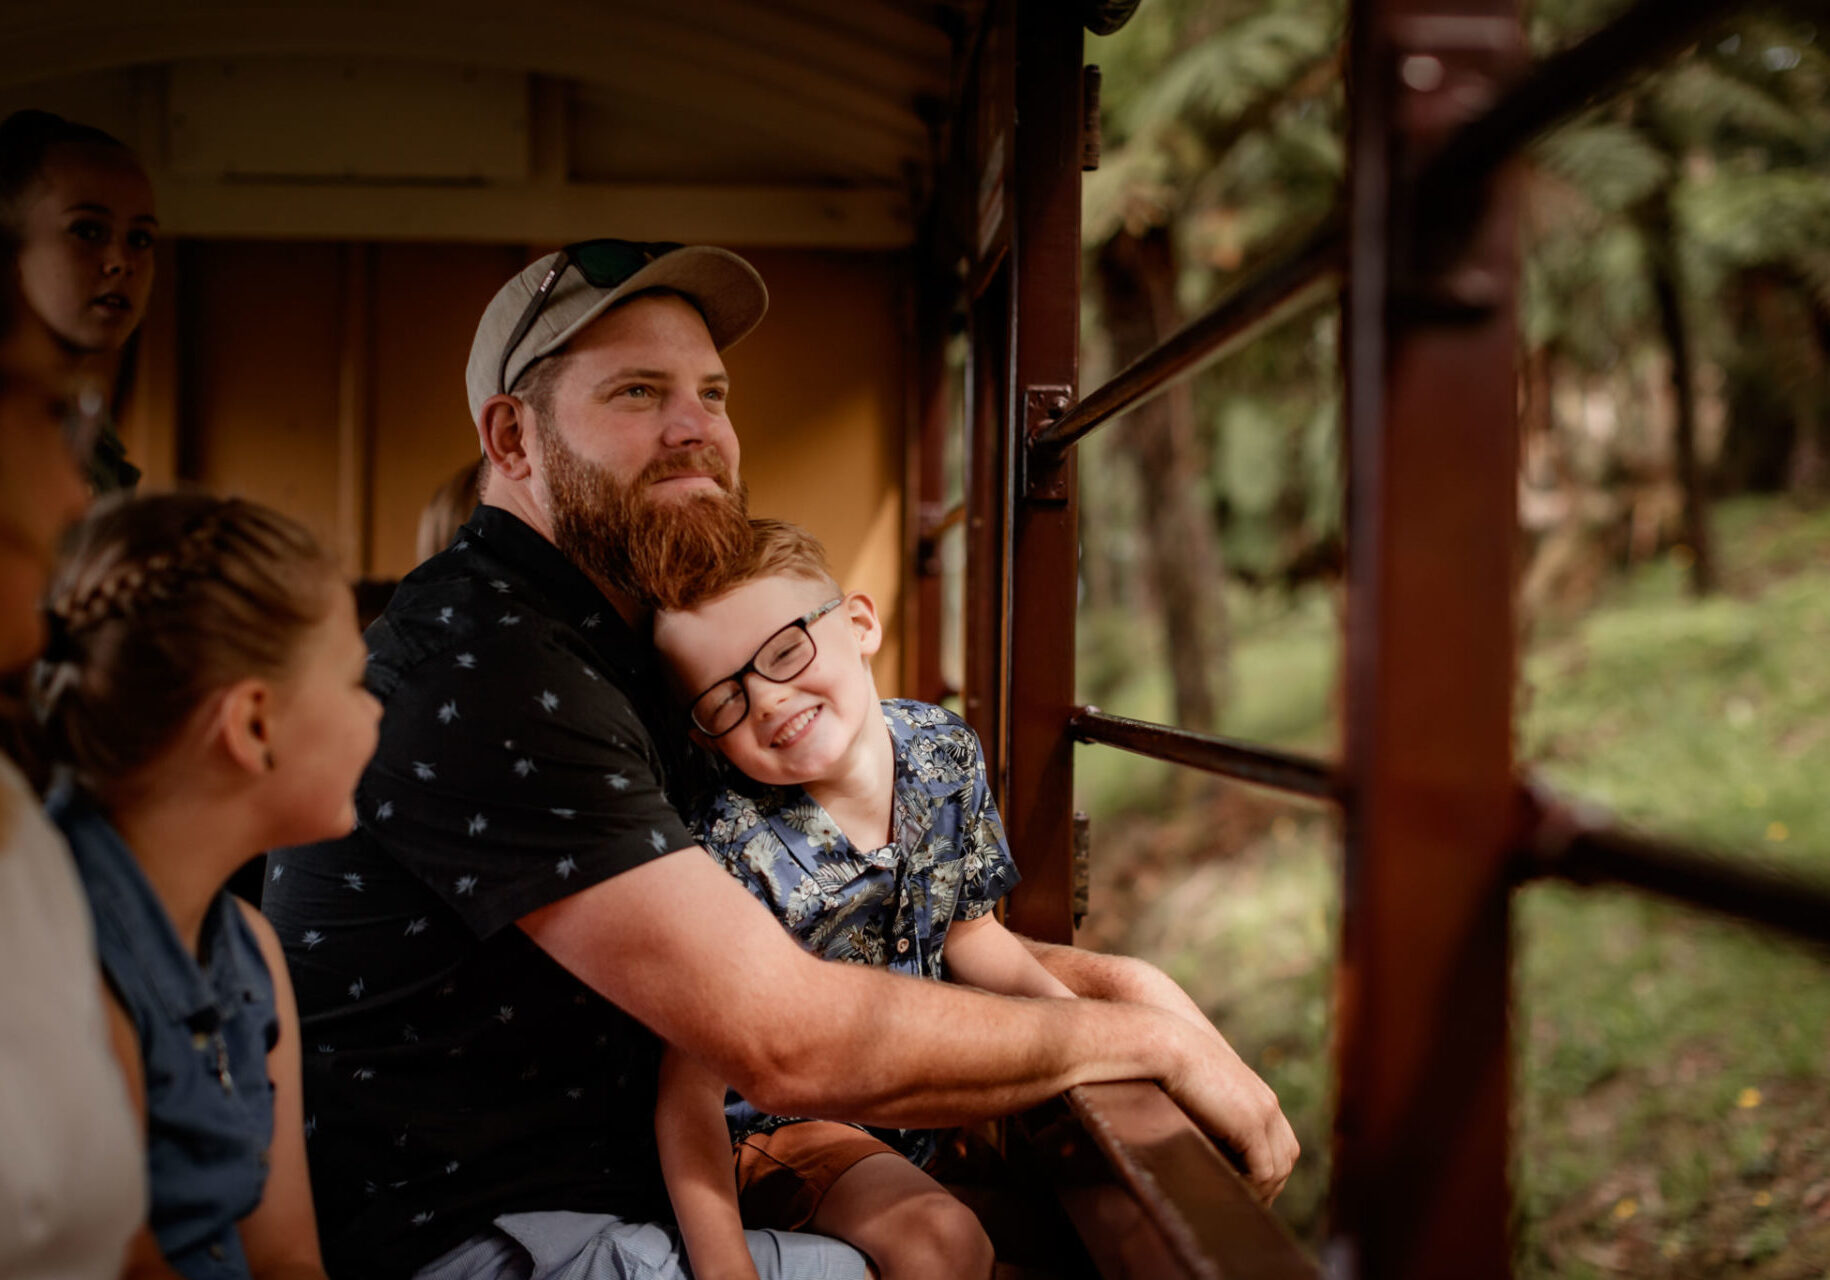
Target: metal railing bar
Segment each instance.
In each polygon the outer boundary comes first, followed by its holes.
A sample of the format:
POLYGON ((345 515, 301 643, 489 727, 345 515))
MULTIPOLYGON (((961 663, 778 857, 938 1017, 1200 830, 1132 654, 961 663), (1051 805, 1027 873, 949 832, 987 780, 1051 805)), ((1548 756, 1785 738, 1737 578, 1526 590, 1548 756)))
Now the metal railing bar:
POLYGON ((1177 380, 1226 355, 1335 291, 1345 252, 1344 224, 1338 213, 1331 216, 1297 248, 1244 279, 1225 299, 1139 358, 1032 436, 1031 447, 1039 453, 1059 455, 1106 421, 1160 393, 1177 380))
POLYGON ((1490 109, 1454 133, 1419 174, 1414 207, 1425 221, 1445 206, 1459 207, 1448 195, 1475 189, 1523 146, 1552 125, 1676 55, 1744 4, 1737 0, 1639 0, 1630 9, 1579 42, 1536 63, 1528 76, 1504 92, 1490 109))
POLYGON ((1126 1081, 1076 1086, 1065 1095, 1074 1116, 1133 1195, 1189 1275, 1220 1280, 1318 1280, 1319 1268, 1305 1256, 1283 1223, 1259 1201, 1213 1145, 1152 1081, 1126 1081))
POLYGON ((964 523, 967 513, 966 505, 963 500, 936 514, 930 514, 930 507, 938 507, 938 504, 924 504, 919 536, 923 541, 932 541, 937 539, 948 530, 964 523))
POLYGON ((1830 882, 1750 857, 1732 857, 1629 831, 1534 787, 1527 795, 1532 826, 1522 854, 1523 878, 1554 876, 1582 886, 1614 884, 1646 891, 1700 909, 1774 929, 1820 947, 1830 943, 1830 882))
POLYGON ((1111 746, 1244 782, 1323 800, 1337 799, 1335 768, 1323 761, 1269 749, 1234 740, 1104 713, 1093 707, 1082 707, 1067 722, 1070 735, 1081 742, 1111 746))

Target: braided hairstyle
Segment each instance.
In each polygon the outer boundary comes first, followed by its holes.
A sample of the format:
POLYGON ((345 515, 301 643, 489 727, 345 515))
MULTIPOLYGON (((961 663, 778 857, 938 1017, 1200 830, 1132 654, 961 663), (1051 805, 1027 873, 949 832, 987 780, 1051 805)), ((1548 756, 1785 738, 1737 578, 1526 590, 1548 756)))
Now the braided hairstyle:
POLYGON ((46 608, 49 639, 31 693, 49 763, 69 766, 82 786, 104 796, 156 759, 210 694, 246 677, 279 677, 288 670, 305 634, 326 616, 339 577, 336 565, 304 527, 276 511, 248 501, 193 493, 104 500, 78 529, 73 546, 52 584, 46 608))

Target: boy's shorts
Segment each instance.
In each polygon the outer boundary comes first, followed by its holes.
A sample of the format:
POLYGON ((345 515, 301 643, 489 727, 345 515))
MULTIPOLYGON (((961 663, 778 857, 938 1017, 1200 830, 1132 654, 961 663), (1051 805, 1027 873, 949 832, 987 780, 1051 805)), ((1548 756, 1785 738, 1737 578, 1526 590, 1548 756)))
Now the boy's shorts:
POLYGON ((807 1120, 785 1124, 769 1132, 752 1135, 736 1145, 734 1152, 739 1203, 745 1224, 785 1231, 797 1231, 811 1221, 828 1191, 845 1172, 867 1157, 887 1153, 903 1160, 903 1154, 858 1127, 838 1122, 807 1120))

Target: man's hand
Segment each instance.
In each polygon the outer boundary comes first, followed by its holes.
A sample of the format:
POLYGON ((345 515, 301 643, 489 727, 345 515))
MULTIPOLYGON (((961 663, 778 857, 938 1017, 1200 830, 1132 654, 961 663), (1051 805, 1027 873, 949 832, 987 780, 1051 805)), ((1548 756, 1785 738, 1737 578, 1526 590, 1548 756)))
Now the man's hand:
POLYGON ((1203 1130, 1239 1158, 1247 1182, 1267 1205, 1283 1190, 1301 1149, 1274 1093, 1209 1023, 1205 1033, 1189 1025, 1185 1065, 1161 1079, 1162 1086, 1203 1130))
POLYGON ((1023 938, 1022 943, 1047 970, 1083 998, 1126 1001, 1150 1006, 1173 1015, 1199 1038, 1188 1050, 1188 1067, 1161 1083, 1197 1124, 1238 1157, 1254 1190, 1269 1204, 1282 1189, 1301 1150, 1270 1088, 1248 1067, 1190 997, 1158 967, 1135 957, 1100 953, 1023 938))

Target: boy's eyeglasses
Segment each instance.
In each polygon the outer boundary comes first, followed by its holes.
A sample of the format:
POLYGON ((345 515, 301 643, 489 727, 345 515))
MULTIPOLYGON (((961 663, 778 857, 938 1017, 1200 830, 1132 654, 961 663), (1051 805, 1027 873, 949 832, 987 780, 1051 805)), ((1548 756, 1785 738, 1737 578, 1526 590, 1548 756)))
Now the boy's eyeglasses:
POLYGON ((504 346, 498 372, 498 394, 508 393, 507 371, 512 355, 546 306, 566 268, 575 265, 588 284, 601 289, 616 288, 655 259, 685 246, 675 242, 637 242, 614 239, 597 239, 564 246, 555 262, 533 294, 504 346))
POLYGON ((844 597, 838 597, 792 621, 769 637, 756 651, 748 662, 731 675, 713 684, 692 701, 690 714, 694 726, 708 738, 718 738, 736 728, 748 714, 750 704, 744 678, 751 673, 773 683, 784 683, 802 673, 818 654, 809 630, 810 625, 842 605, 844 597))

